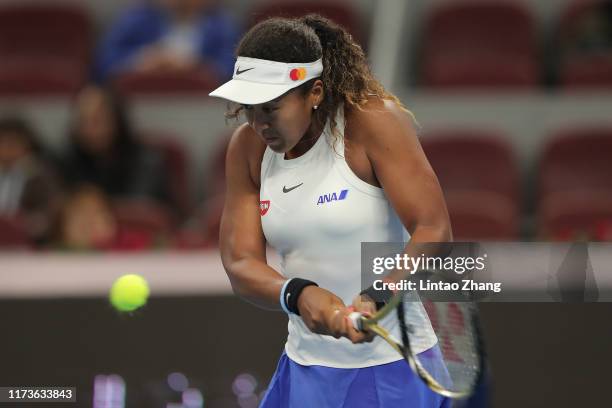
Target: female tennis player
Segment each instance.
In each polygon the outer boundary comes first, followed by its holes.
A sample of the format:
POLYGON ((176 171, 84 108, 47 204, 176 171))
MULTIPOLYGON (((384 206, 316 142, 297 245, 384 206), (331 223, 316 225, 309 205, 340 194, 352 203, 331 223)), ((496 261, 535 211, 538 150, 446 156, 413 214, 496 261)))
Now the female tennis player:
MULTIPOLYGON (((360 262, 361 242, 405 242, 410 233, 408 249, 413 242, 443 242, 451 240, 449 219, 439 184, 417 140, 411 114, 371 75, 363 51, 341 27, 315 14, 296 19, 273 18, 260 23, 247 32, 238 46, 233 79, 209 94, 236 103, 228 113, 229 118, 245 113, 247 121, 234 132, 226 156, 227 196, 221 224, 220 240, 222 260, 236 294, 262 307, 284 310, 289 317, 286 347, 260 407, 268 408, 357 407, 380 408, 449 406, 449 401, 426 387, 395 351, 379 338, 355 330, 347 316, 353 311, 373 313, 377 307, 368 294, 361 295, 360 262), (277 249, 282 258, 281 272, 273 269, 266 263, 266 243, 277 249)), ((434 347, 436 340, 420 303, 414 301, 408 313, 423 353, 434 347)))

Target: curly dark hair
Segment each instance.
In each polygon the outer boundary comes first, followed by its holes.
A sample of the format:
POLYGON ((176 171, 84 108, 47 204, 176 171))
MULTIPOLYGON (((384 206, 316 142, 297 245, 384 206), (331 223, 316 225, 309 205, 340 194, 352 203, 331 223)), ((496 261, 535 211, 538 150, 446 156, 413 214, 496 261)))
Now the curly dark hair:
MULTIPOLYGON (((323 72, 320 78, 323 84, 325 98, 314 113, 316 119, 323 125, 329 118, 331 130, 335 134, 337 124, 335 120, 337 111, 340 105, 362 109, 370 97, 376 97, 393 101, 404 110, 410 113, 396 96, 386 91, 383 86, 373 75, 369 67, 363 50, 347 31, 332 21, 317 14, 310 14, 294 19, 275 17, 260 22, 246 33, 237 47, 236 56, 255 58, 288 63, 305 63, 323 59, 323 72)), ((313 79, 288 92, 297 91, 306 95, 317 79, 313 79)), ((226 118, 237 118, 243 106, 235 106, 226 112, 226 118)))

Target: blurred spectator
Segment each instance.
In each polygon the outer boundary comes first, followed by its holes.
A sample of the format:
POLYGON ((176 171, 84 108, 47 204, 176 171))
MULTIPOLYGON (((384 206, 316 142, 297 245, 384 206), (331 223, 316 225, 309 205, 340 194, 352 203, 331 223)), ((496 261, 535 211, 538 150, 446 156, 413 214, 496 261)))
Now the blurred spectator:
POLYGON ((59 208, 60 196, 59 178, 50 161, 45 158, 37 138, 33 131, 23 119, 16 117, 6 117, 0 120, 0 216, 8 218, 21 216, 27 237, 36 243, 41 243, 48 238, 51 222, 59 208))
POLYGON ((131 130, 122 102, 117 95, 106 89, 91 86, 82 90, 76 100, 74 121, 67 151, 63 161, 65 177, 70 184, 89 183, 96 185, 112 197, 152 199, 162 203, 168 203, 170 199, 164 157, 160 152, 139 141, 131 130))
POLYGON ((199 249, 218 246, 221 219, 225 198, 224 193, 220 193, 206 199, 200 206, 184 224, 182 228, 174 234, 174 247, 178 249, 199 249))
POLYGON ((93 185, 84 184, 75 187, 66 199, 60 214, 56 221, 55 230, 55 245, 63 249, 78 250, 138 250, 150 248, 153 243, 152 237, 142 231, 128 230, 121 228, 112 207, 109 197, 101 190, 93 185))
POLYGON ((586 54, 604 54, 612 52, 612 1, 601 1, 577 16, 575 20, 571 22, 571 27, 565 36, 563 46, 564 52, 570 56, 575 53, 586 54))
POLYGON ((140 2, 129 9, 119 18, 104 37, 99 50, 95 75, 97 80, 102 81, 122 71, 158 72, 162 71, 171 72, 192 70, 201 64, 211 65, 220 76, 219 80, 224 80, 232 74, 234 62, 233 52, 238 38, 238 29, 234 22, 225 12, 217 0, 149 0, 140 2))

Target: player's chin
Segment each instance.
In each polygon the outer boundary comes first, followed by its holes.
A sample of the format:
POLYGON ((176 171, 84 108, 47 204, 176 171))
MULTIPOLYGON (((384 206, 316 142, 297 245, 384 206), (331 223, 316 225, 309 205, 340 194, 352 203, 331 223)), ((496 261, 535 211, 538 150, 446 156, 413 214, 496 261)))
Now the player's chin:
POLYGON ((266 145, 273 151, 276 153, 286 153, 286 146, 284 142, 279 138, 274 138, 276 139, 269 140, 265 140, 266 145))

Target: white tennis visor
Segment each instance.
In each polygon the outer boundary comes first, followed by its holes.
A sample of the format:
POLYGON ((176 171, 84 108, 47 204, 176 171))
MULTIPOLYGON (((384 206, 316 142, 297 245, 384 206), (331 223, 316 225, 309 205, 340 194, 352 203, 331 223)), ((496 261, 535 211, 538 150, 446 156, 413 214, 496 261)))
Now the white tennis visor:
POLYGON ((314 78, 320 77, 323 71, 322 59, 309 63, 286 63, 252 58, 244 57, 238 57, 235 66, 233 78, 209 94, 214 97, 218 97, 238 103, 252 105, 268 102, 282 95, 288 91, 314 78))

